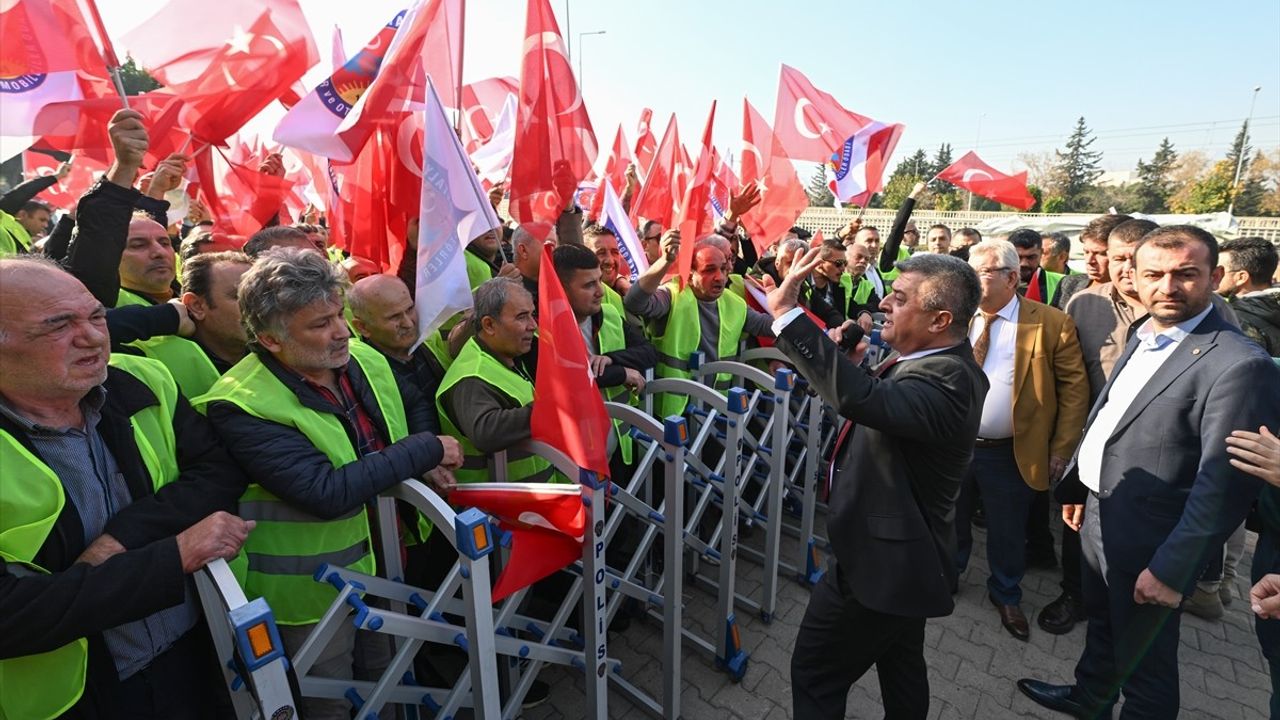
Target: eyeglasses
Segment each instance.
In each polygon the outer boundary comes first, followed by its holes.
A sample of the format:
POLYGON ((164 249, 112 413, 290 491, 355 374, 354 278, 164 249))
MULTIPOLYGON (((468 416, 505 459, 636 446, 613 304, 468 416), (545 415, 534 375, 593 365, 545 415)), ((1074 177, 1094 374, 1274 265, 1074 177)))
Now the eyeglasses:
POLYGON ((831 264, 838 268, 844 268, 848 264, 846 260, 841 259, 839 260, 831 260, 825 261, 831 264))
POLYGON ((642 241, 658 241, 662 238, 660 234, 659 235, 649 236, 642 237, 642 241))
POLYGON ((1004 267, 999 267, 995 268, 986 268, 977 270, 977 272, 980 276, 990 278, 1003 274, 1012 272, 1012 268, 1004 267))

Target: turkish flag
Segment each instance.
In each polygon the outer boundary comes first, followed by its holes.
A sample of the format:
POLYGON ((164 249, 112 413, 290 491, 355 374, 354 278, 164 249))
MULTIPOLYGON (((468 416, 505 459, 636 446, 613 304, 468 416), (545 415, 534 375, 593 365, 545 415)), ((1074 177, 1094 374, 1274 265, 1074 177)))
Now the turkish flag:
MULTIPOLYGON (((603 176, 599 179, 600 183, 609 183, 620 198, 626 186, 626 173, 628 166, 634 162, 630 149, 626 143, 621 125, 619 125, 615 137, 613 146, 605 166, 603 176)), ((600 218, 604 200, 604 194, 601 190, 593 194, 590 210, 587 218, 594 220, 600 218)))
POLYGON ((891 156, 904 128, 902 124, 887 124, 877 121, 872 121, 847 139, 826 164, 828 186, 837 200, 865 207, 873 195, 883 189, 883 176, 891 156))
POLYGON ((712 132, 714 123, 716 104, 713 100, 704 129, 701 152, 684 193, 677 225, 681 234, 680 248, 675 271, 682 282, 687 282, 692 263, 695 245, 698 239, 711 231, 713 222, 709 210, 713 164, 712 132))
POLYGON ((578 322, 569 304, 553 264, 551 247, 544 244, 540 267, 538 308, 539 350, 531 425, 531 436, 564 452, 580 467, 604 477, 610 475, 607 447, 611 424, 594 377, 589 368, 587 351, 578 322))
POLYGON ((338 133, 354 158, 378 128, 390 134, 399 126, 402 112, 419 110, 426 101, 428 76, 437 88, 452 94, 461 72, 462 14, 462 0, 419 0, 397 32, 376 77, 340 124, 338 133))
POLYGON ((979 158, 974 151, 970 151, 938 174, 938 178, 985 198, 1026 211, 1035 205, 1036 200, 1027 190, 1027 172, 1024 171, 1011 176, 994 169, 979 158))
POLYGON ((653 160, 657 147, 657 141, 651 129, 652 110, 648 108, 643 108, 637 128, 637 139, 634 150, 634 155, 638 171, 641 175, 642 182, 647 178, 646 172, 653 160))
POLYGON ((761 202, 740 220, 761 255, 790 229, 808 205, 808 197, 795 172, 794 167, 777 141, 774 133, 756 109, 744 97, 743 144, 741 161, 742 185, 755 184, 760 192, 761 202))
POLYGON ((711 179, 711 188, 709 198, 710 205, 717 217, 723 217, 727 212, 731 195, 739 186, 739 181, 730 164, 720 155, 719 151, 713 148, 712 155, 713 173, 711 179))
POLYGON ((293 185, 288 179, 258 172, 258 161, 237 162, 226 155, 221 148, 213 147, 196 154, 195 161, 196 176, 200 193, 215 222, 215 230, 227 234, 248 237, 262 228, 281 208, 285 196, 293 185))
MULTIPOLYGON (((121 108, 120 98, 113 96, 54 103, 44 106, 36 116, 33 125, 34 133, 42 138, 36 146, 71 152, 108 164, 112 159, 112 147, 107 130, 110 120, 121 108)), ((143 116, 142 121, 147 128, 150 144, 144 160, 144 165, 153 166, 160 160, 177 151, 186 143, 189 136, 179 120, 184 104, 183 100, 167 90, 159 90, 130 97, 130 108, 143 116)))
POLYGON ((509 95, 519 96, 519 84, 515 78, 505 77, 495 77, 464 85, 462 89, 462 109, 463 113, 462 138, 467 154, 471 153, 491 139, 495 130, 495 125, 509 95))
POLYGON ((675 179, 679 172, 678 164, 682 155, 676 118, 672 115, 656 152, 648 167, 643 185, 632 201, 630 211, 633 221, 643 218, 657 222, 664 228, 672 228, 680 197, 675 192, 675 179))
MULTIPOLYGON (((90 158, 81 156, 73 158, 70 171, 68 175, 41 193, 38 198, 56 209, 68 210, 75 206, 81 196, 88 191, 101 175, 106 172, 108 165, 90 158)), ((49 155, 39 152, 25 151, 23 155, 23 170, 28 178, 44 177, 55 175, 61 163, 49 155)))
POLYGON ((528 0, 514 155, 510 173, 510 212, 513 218, 540 238, 546 237, 564 209, 568 207, 580 182, 589 175, 597 155, 597 143, 580 91, 567 58, 559 29, 547 0, 528 0))
POLYGON ((815 88, 801 72, 784 64, 781 69, 774 125, 776 136, 789 157, 800 161, 823 162, 839 149, 844 142, 869 123, 871 119, 847 110, 830 95, 815 88))
POLYGON ((472 483, 462 485, 449 493, 449 502, 458 507, 475 507, 495 517, 500 527, 512 533, 510 558, 497 579, 493 591, 494 603, 568 566, 581 557, 588 519, 579 485, 544 483, 472 483))
POLYGON ((96 47, 87 20, 74 0, 12 0, 1 4, 0 21, 0 91, 12 92, 7 86, 12 84, 15 89, 25 87, 27 83, 43 83, 42 75, 65 71, 87 70, 95 74, 102 74, 104 62, 100 49, 96 47))
POLYGON ((681 144, 679 148, 679 152, 675 170, 673 174, 675 192, 674 195, 677 202, 676 211, 679 212, 679 203, 683 198, 688 188, 689 182, 694 173, 695 165, 688 152, 688 148, 681 144))
POLYGON ((137 61, 170 91, 186 103, 180 120, 198 140, 210 144, 220 144, 273 101, 285 94, 319 58, 306 20, 296 0, 219 0, 216 12, 210 13, 204 0, 171 0, 162 10, 127 35, 125 41, 137 61))

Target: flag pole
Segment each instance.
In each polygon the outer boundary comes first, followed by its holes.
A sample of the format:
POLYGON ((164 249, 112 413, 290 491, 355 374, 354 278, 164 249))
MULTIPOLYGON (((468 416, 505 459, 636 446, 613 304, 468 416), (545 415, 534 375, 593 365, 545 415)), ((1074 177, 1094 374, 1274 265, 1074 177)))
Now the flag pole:
POLYGON ((82 12, 88 15, 92 23, 94 32, 97 36, 96 41, 108 70, 112 78, 113 84, 121 100, 124 109, 130 109, 128 98, 121 75, 121 64, 107 33, 95 0, 78 0, 81 4, 82 12))
POLYGON ((466 1, 459 3, 460 11, 459 19, 460 27, 458 35, 459 39, 456 62, 455 94, 456 124, 455 130, 461 138, 461 126, 465 111, 462 105, 463 73, 463 63, 465 40, 465 15, 466 1))

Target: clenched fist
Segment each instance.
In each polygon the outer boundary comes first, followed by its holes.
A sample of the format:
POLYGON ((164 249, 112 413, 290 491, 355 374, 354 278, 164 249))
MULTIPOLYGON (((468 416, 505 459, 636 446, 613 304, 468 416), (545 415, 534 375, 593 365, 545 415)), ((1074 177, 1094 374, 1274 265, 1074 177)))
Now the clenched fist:
POLYGON ((256 525, 253 521, 247 521, 223 511, 219 510, 177 536, 178 546, 184 572, 190 574, 215 559, 231 559, 238 553, 249 533, 256 525))

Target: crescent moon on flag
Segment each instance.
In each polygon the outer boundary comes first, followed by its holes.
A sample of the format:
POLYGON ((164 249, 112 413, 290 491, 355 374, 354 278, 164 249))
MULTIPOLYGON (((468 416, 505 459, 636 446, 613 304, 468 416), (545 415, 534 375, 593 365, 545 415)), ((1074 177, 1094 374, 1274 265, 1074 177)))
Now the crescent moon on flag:
MULTIPOLYGON (((525 41, 521 60, 540 44, 545 52, 553 52, 561 56, 571 73, 572 67, 569 61, 559 35, 550 31, 545 31, 537 35, 528 36, 525 41)), ((582 102, 581 93, 575 78, 574 86, 575 92, 574 100, 567 108, 556 115, 564 115, 575 111, 581 107, 582 102)))
POLYGON ((545 211, 554 215, 559 215, 563 208, 558 207, 558 193, 554 191, 548 191, 541 194, 541 198, 539 202, 545 211))
POLYGON ((402 122, 397 130, 396 144, 397 154, 401 163, 419 178, 423 177, 423 169, 422 164, 413 159, 412 144, 417 127, 414 123, 402 122))
POLYGON ((285 46, 279 38, 269 35, 258 35, 254 37, 266 40, 274 45, 278 51, 285 51, 285 46))
POLYGON ((800 98, 797 101, 794 113, 794 123, 799 133, 803 136, 809 139, 820 139, 820 134, 811 132, 804 117, 804 109, 806 105, 811 107, 812 103, 806 98, 800 98))
POLYGON ((473 120, 473 114, 477 111, 483 111, 484 109, 482 105, 475 105, 464 112, 464 117, 469 128, 470 132, 472 138, 478 138, 479 134, 473 120))
POLYGON ((743 157, 744 161, 747 154, 751 154, 756 157, 757 167, 758 170, 763 170, 765 163, 762 153, 757 146, 750 142, 744 140, 742 144, 743 157))
POLYGON ((970 169, 965 171, 962 177, 962 182, 969 182, 974 176, 979 175, 984 176, 984 179, 989 180, 995 179, 986 171, 979 169, 970 169))

